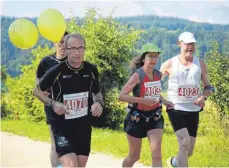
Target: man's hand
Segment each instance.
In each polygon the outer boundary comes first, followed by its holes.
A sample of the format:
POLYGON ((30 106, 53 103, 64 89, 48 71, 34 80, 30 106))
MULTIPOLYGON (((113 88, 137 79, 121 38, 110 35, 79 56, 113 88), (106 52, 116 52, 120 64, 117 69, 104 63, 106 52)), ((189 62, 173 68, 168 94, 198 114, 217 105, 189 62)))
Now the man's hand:
POLYGON ((203 107, 205 104, 205 97, 203 96, 201 96, 195 100, 194 104, 200 107, 203 107))
POLYGON ((103 109, 100 103, 98 102, 97 102, 93 103, 93 105, 91 107, 91 111, 93 116, 98 116, 99 117, 102 113, 103 109))
POLYGON ((170 101, 166 100, 163 100, 163 104, 167 107, 168 111, 169 109, 173 109, 174 108, 174 104, 170 101))
POLYGON ((56 101, 52 103, 53 108, 54 112, 55 112, 59 115, 66 114, 70 113, 67 111, 67 109, 64 104, 63 104, 59 102, 56 101))

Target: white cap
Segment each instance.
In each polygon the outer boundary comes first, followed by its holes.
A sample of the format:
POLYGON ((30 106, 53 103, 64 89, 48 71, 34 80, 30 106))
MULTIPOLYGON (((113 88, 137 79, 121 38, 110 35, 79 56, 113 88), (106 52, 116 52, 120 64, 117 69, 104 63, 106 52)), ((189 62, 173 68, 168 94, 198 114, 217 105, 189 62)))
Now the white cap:
POLYGON ((185 43, 197 43, 197 41, 194 36, 193 33, 189 32, 184 32, 182 33, 181 33, 179 37, 179 41, 181 41, 185 43))

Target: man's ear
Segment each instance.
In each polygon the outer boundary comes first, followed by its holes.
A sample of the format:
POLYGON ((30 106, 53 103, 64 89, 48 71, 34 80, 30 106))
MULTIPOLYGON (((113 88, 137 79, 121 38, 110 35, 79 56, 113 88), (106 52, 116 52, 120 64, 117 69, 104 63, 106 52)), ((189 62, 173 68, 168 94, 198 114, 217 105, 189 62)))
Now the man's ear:
POLYGON ((177 41, 177 44, 180 48, 181 46, 181 42, 179 41, 177 41))

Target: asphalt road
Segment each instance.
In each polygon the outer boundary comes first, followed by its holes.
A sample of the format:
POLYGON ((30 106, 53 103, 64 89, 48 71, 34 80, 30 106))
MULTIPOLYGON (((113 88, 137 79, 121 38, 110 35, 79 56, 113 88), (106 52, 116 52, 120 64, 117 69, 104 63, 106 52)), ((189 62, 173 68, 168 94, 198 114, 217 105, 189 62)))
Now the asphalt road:
MULTIPOLYGON (((5 132, 1 132, 1 167, 51 167, 49 159, 50 145, 49 143, 37 141, 32 140, 26 137, 16 135, 5 132)), ((119 159, 112 156, 99 153, 93 153, 93 151, 90 155, 87 165, 87 167, 122 167, 122 160, 124 159, 119 159)), ((137 163, 133 166, 136 167, 143 167, 143 165, 137 163)))

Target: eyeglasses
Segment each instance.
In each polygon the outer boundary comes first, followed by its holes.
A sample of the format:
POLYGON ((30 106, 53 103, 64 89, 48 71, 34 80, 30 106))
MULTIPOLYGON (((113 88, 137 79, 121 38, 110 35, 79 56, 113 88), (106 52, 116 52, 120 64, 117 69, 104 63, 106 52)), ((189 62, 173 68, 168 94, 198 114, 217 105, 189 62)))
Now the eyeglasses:
POLYGON ((159 57, 158 55, 156 56, 149 55, 151 56, 147 55, 146 58, 150 59, 152 59, 150 60, 155 59, 159 57))
POLYGON ((195 46, 197 44, 193 42, 194 43, 185 43, 182 41, 185 45, 190 46, 188 45, 195 46))
POLYGON ((77 51, 78 49, 79 52, 83 52, 85 49, 85 47, 83 46, 79 46, 81 47, 72 47, 66 48, 67 50, 72 51, 77 51))

